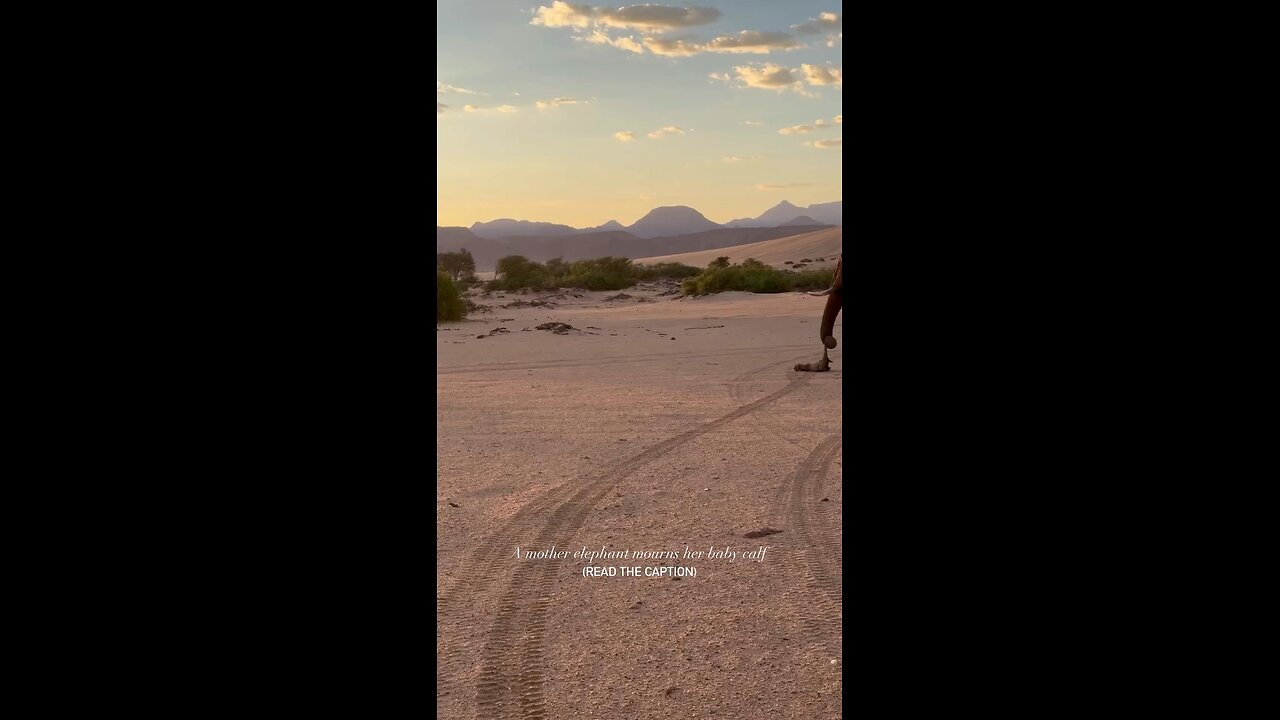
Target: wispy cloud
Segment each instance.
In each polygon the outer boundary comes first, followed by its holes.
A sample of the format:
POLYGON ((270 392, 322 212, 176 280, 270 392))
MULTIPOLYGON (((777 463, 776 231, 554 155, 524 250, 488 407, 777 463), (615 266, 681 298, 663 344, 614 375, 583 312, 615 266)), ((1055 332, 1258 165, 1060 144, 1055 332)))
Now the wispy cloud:
POLYGON ((842 146, 842 138, 838 138, 834 139, 826 139, 815 141, 811 143, 807 143, 805 144, 819 149, 825 149, 842 146))
POLYGON ((668 136, 677 135, 683 136, 687 133, 682 128, 675 126, 667 126, 646 134, 650 139, 661 139, 668 136))
POLYGON ((605 44, 614 46, 627 51, 640 54, 644 53, 644 47, 632 37, 621 37, 613 38, 601 30, 597 29, 592 31, 589 35, 581 36, 578 39, 595 44, 605 44))
POLYGON ((756 189, 764 191, 769 190, 781 190, 805 187, 811 187, 815 185, 814 183, 804 182, 799 182, 797 183, 771 184, 761 184, 755 185, 756 189))
POLYGON ((631 142, 636 140, 636 136, 633 132, 627 131, 621 131, 614 134, 615 139, 621 142, 631 142))
POLYGON ((792 50, 805 46, 800 41, 787 33, 775 32, 761 32, 744 30, 734 36, 726 36, 718 37, 706 43, 704 48, 707 52, 724 53, 745 53, 768 54, 774 50, 792 50))
POLYGON ((541 110, 544 110, 565 105, 571 105, 588 104, 588 101, 571 98, 556 98, 546 101, 536 101, 536 107, 541 110))
POLYGON ((778 132, 783 135, 789 135, 807 133, 815 131, 815 127, 805 124, 798 125, 789 127, 781 128, 778 132))
POLYGON ((536 8, 531 24, 548 27, 566 27, 585 28, 595 26, 635 29, 658 33, 670 30, 707 24, 718 19, 722 15, 718 9, 693 6, 681 7, 654 4, 634 5, 613 9, 583 5, 577 5, 556 0, 550 5, 536 8))
POLYGON ((811 19, 807 22, 802 24, 792 26, 792 29, 800 33, 807 34, 819 34, 825 32, 834 32, 842 30, 842 15, 832 12, 823 12, 816 18, 811 19))
POLYGON ((760 156, 728 156, 723 158, 723 162, 728 163, 748 162, 760 159, 760 156))
POLYGON ((448 106, 442 103, 437 102, 437 113, 440 114, 445 112, 445 110, 448 106))
POLYGON ((815 121, 815 127, 821 128, 830 127, 832 123, 824 119, 819 119, 815 121))
MULTIPOLYGON (((745 30, 736 35, 716 37, 704 43, 692 38, 665 39, 645 37, 643 41, 646 48, 655 55, 670 56, 688 56, 704 53, 743 54, 769 54, 776 50, 792 50, 804 47, 803 43, 787 33, 751 31, 745 30)), ((720 79, 714 72, 712 78, 720 79)))
POLYGON ((804 64, 801 67, 806 80, 811 85, 842 85, 842 69, 836 68, 804 64))
POLYGON ((514 106, 508 105, 495 106, 485 107, 468 104, 463 107, 465 112, 471 113, 490 114, 506 114, 517 113, 519 109, 514 106))
POLYGON ((667 40, 651 37, 644 37, 643 42, 645 48, 655 55, 680 57, 695 55, 703 51, 703 46, 695 41, 683 39, 675 39, 667 40))
POLYGON ((454 94, 479 95, 479 93, 466 89, 449 85, 438 80, 437 83, 437 94, 454 94))
POLYGON ((742 125, 743 124, 749 126, 753 126, 757 127, 766 125, 766 123, 759 121, 743 121, 742 125))
POLYGON ((839 115, 834 118, 834 122, 837 124, 842 124, 842 115, 839 115))

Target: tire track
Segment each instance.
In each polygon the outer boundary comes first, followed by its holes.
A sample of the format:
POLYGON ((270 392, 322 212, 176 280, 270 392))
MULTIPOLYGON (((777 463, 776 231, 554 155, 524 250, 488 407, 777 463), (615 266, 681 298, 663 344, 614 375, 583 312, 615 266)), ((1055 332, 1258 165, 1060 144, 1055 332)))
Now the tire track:
POLYGON ((839 659, 842 628, 842 566, 835 514, 831 503, 822 503, 824 483, 833 460, 842 451, 840 435, 831 435, 819 442, 797 469, 791 484, 787 501, 788 529, 794 533, 789 541, 797 557, 798 572, 792 571, 788 587, 783 594, 809 645, 822 648, 824 655, 839 659))
MULTIPOLYGON (((800 358, 772 363, 766 366, 748 372, 734 379, 730 387, 730 395, 736 402, 746 402, 749 384, 754 383, 757 377, 779 366, 793 367, 795 363, 808 357, 807 355, 800 358)), ((758 414, 753 416, 753 420, 761 427, 777 438, 797 447, 803 447, 802 443, 788 436, 779 425, 771 420, 767 415, 758 414)))
POLYGON ((480 718, 544 718, 542 652, 551 582, 557 565, 517 562, 511 557, 515 547, 536 531, 536 539, 524 546, 539 549, 552 545, 565 546, 574 532, 581 527, 588 513, 616 484, 643 466, 701 436, 765 406, 799 389, 809 378, 808 374, 792 379, 784 387, 727 414, 655 444, 605 470, 561 486, 528 503, 476 548, 467 565, 466 580, 457 580, 437 600, 437 628, 446 620, 463 631, 437 638, 437 714, 445 704, 463 702, 459 696, 464 683, 475 673, 476 708, 480 718), (485 591, 516 562, 509 584, 495 604, 485 591), (479 626, 483 619, 493 616, 492 624, 482 648, 465 630, 479 626), (475 663, 478 648, 480 664, 475 663))

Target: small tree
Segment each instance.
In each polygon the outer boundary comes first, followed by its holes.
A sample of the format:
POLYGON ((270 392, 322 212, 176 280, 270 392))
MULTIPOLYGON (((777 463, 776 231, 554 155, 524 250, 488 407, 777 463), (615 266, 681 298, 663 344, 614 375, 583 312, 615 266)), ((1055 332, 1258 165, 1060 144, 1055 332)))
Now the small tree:
POLYGON ((475 262, 473 257, 467 249, 464 248, 457 252, 437 253, 437 270, 447 273, 455 282, 463 278, 472 276, 475 272, 475 262))
POLYGON ((570 273, 570 264, 564 261, 562 257, 558 257, 550 260, 544 265, 549 276, 554 279, 561 279, 570 273))
POLYGON ((730 262, 728 256, 719 256, 707 266, 711 269, 718 269, 730 267, 730 262))

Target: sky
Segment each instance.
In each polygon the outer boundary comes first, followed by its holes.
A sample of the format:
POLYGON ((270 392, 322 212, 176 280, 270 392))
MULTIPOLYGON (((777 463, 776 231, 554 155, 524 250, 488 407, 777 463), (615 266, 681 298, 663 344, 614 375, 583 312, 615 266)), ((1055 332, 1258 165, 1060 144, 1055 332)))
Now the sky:
POLYGON ((455 227, 507 217, 593 228, 612 219, 629 226, 655 206, 690 205, 715 222, 757 216, 784 199, 800 206, 842 200, 842 10, 838 1, 706 0, 689 5, 593 5, 547 0, 437 0, 437 225, 455 227))

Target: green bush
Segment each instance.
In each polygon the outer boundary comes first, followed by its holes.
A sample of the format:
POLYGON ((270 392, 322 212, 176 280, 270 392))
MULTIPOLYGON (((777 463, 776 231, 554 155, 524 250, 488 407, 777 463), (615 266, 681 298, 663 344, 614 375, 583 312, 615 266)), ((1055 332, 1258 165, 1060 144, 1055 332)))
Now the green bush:
POLYGON ((696 276, 703 271, 695 267, 678 263, 660 263, 651 266, 637 265, 633 267, 633 277, 639 280, 651 280, 661 278, 673 278, 678 279, 696 276))
POLYGON ((828 288, 834 276, 834 269, 798 272, 779 270, 751 258, 746 259, 742 264, 728 265, 724 258, 719 258, 709 265, 707 269, 695 277, 686 278, 682 284, 682 295, 702 295, 730 291, 744 291, 756 293, 778 293, 799 290, 818 290, 828 288))
POLYGON ((577 288, 589 290, 620 290, 634 286, 638 281, 669 277, 680 278, 696 276, 702 271, 697 268, 676 263, 663 263, 651 266, 635 265, 629 258, 605 257, 568 263, 559 258, 552 259, 544 265, 520 256, 507 256, 498 261, 494 279, 485 285, 488 290, 499 290, 577 288))
POLYGON ((454 321, 462 320, 464 313, 464 308, 462 300, 457 288, 449 276, 441 272, 437 272, 436 280, 437 288, 437 322, 454 321))

